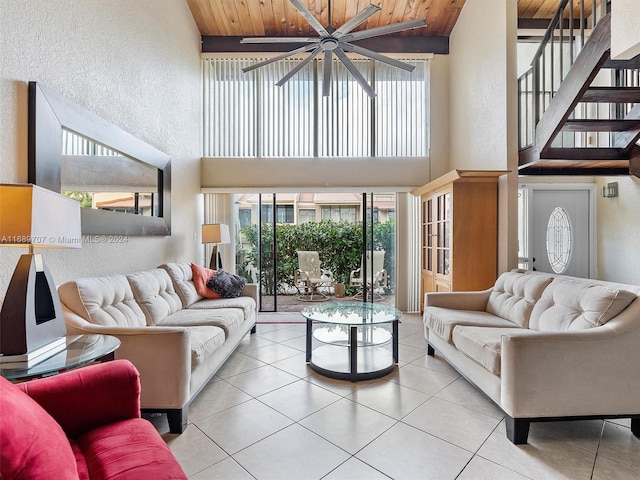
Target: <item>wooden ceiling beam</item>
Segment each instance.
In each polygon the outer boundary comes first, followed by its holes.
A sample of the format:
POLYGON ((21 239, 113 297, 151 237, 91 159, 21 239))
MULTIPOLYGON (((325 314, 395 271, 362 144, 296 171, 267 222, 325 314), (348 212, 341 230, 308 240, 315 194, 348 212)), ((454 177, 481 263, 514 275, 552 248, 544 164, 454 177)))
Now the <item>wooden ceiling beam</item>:
MULTIPOLYGON (((382 53, 418 53, 449 54, 449 38, 444 36, 426 36, 422 37, 416 36, 389 35, 361 40, 353 44, 382 53)), ((241 44, 240 40, 244 37, 234 36, 202 36, 202 53, 211 53, 236 52, 241 53, 264 52, 286 52, 298 48, 300 44, 285 43, 277 44, 241 44)))

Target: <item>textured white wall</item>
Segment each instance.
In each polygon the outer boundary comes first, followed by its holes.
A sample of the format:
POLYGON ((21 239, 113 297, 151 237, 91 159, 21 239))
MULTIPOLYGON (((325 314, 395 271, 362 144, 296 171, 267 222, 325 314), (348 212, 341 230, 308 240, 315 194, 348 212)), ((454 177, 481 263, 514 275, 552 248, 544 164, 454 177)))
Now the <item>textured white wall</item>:
POLYGON ((632 58, 640 54, 640 2, 637 0, 612 0, 611 33, 611 54, 613 58, 623 60, 632 58))
MULTIPOLYGON (((172 235, 168 237, 130 237, 126 244, 84 244, 81 250, 44 250, 45 260, 57 284, 79 276, 133 271, 154 267, 166 261, 182 260, 191 261, 202 255, 200 246, 194 240, 202 215, 200 188, 200 37, 185 0, 40 0, 36 1, 0 0, 0 183, 27 182, 27 82, 37 81, 149 143, 172 157, 172 235)), ((0 300, 3 296, 18 258, 26 249, 0 248, 0 300)))
POLYGON ((597 177, 597 184, 597 278, 605 280, 640 285, 640 249, 638 249, 640 234, 640 179, 632 176, 617 176, 615 177, 597 177), (611 182, 618 182, 619 196, 612 198, 603 198, 601 194, 603 186, 611 182))
POLYGON ((450 127, 449 169, 508 170, 513 172, 500 180, 499 211, 499 234, 498 257, 500 272, 515 267, 517 263, 517 112, 516 54, 517 20, 516 2, 509 0, 467 0, 450 37, 449 79, 450 127))

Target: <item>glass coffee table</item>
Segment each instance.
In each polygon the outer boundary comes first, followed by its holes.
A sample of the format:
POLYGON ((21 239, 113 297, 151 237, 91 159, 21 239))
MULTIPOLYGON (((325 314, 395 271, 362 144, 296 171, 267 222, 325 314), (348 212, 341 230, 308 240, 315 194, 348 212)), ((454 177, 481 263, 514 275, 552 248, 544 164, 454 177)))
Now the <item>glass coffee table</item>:
POLYGON ((401 313, 398 309, 389 306, 363 302, 327 302, 306 307, 301 310, 301 314, 306 318, 306 361, 314 371, 332 378, 354 381, 371 379, 381 377, 393 371, 398 361, 398 323, 401 313))

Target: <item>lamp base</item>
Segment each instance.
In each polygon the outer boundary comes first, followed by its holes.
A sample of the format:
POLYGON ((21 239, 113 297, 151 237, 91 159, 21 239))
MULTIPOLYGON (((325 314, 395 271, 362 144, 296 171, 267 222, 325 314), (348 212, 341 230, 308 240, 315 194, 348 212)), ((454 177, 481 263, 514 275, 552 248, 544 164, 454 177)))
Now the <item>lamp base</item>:
POLYGON ((52 278, 44 263, 41 255, 29 253, 21 256, 9 284, 0 314, 0 352, 4 355, 23 355, 35 350, 57 339, 66 335, 66 328, 59 297, 52 278))
POLYGON ((212 251, 209 268, 218 271, 216 270, 221 270, 223 269, 222 262, 222 257, 217 245, 214 245, 212 251))

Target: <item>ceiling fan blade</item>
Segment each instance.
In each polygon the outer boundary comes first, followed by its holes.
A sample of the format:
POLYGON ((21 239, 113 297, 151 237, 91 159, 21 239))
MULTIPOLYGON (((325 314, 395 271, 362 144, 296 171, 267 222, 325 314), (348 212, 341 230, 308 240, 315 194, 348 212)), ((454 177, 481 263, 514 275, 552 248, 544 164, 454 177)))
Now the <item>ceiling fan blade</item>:
POLYGON ((303 68, 321 52, 322 48, 318 46, 317 48, 310 53, 310 55, 292 69, 275 84, 280 87, 285 83, 303 68))
POLYGON ((319 38, 299 37, 249 37, 241 39, 240 44, 249 44, 272 43, 317 43, 321 40, 319 38))
POLYGON ((314 30, 315 30, 323 37, 327 37, 331 35, 327 31, 306 7, 298 0, 288 0, 298 11, 314 30))
POLYGON ((288 52, 281 55, 276 56, 257 63, 248 67, 243 68, 242 71, 245 73, 261 67, 278 61, 287 58, 296 54, 306 52, 317 48, 317 46, 313 44, 301 47, 288 52))
POLYGON ((412 72, 415 68, 415 66, 378 53, 368 49, 355 45, 348 43, 342 43, 341 46, 345 51, 350 51, 373 59, 407 71, 412 72))
POLYGON ((374 5, 369 5, 368 7, 360 12, 355 16, 348 21, 334 32, 334 36, 338 38, 348 33, 368 19, 370 17, 380 11, 382 9, 378 6, 374 5))
POLYGON ((350 59, 349 59, 341 48, 337 48, 333 51, 353 76, 360 85, 365 91, 369 97, 374 98, 376 95, 376 93, 350 59))
POLYGON ((353 41, 398 32, 405 30, 422 27, 426 25, 426 20, 424 19, 415 20, 383 26, 357 32, 343 36, 340 40, 343 41, 353 41))
POLYGON ((323 70, 322 88, 323 88, 322 94, 325 98, 330 95, 331 88, 331 84, 332 62, 333 62, 331 50, 326 50, 325 52, 323 70))

